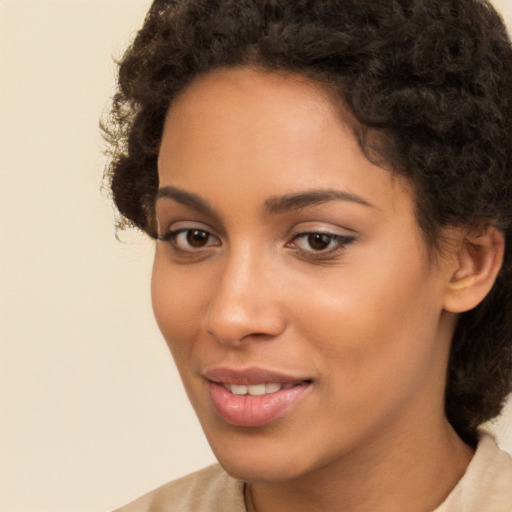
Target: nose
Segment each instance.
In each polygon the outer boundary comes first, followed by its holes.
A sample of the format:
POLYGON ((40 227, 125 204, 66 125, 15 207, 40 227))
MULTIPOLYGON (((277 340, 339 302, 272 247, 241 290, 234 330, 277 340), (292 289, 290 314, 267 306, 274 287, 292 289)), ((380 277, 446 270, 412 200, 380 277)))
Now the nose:
POLYGON ((273 279, 274 271, 270 262, 259 259, 248 251, 243 254, 233 255, 219 273, 218 284, 211 297, 205 319, 205 330, 221 344, 239 348, 250 339, 263 341, 277 337, 285 329, 285 320, 279 299, 279 288, 273 279))

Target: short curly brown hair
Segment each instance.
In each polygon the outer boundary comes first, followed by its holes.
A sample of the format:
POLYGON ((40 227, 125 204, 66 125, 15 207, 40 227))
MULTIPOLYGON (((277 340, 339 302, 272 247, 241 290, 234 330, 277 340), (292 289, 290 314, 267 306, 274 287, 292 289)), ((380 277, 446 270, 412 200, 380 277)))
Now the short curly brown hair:
POLYGON ((418 222, 430 247, 438 247, 442 227, 457 225, 478 226, 494 225, 506 235, 505 261, 492 291, 478 307, 461 315, 454 336, 447 377, 446 415, 463 440, 475 445, 478 425, 498 415, 512 386, 512 48, 502 21, 489 2, 478 0, 155 0, 138 34, 120 62, 118 87, 104 131, 111 156, 106 172, 116 205, 126 224, 135 226, 156 237, 154 206, 158 186, 157 159, 166 113, 173 99, 197 76, 219 67, 256 66, 269 70, 299 73, 330 88, 359 123, 358 140, 369 159, 410 178, 415 187, 418 222))

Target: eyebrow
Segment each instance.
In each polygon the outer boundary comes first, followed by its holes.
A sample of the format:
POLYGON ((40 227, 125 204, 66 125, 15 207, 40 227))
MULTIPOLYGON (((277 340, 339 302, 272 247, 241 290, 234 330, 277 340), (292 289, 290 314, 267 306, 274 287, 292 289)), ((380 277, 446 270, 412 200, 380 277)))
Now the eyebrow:
MULTIPOLYGON (((271 214, 282 214, 290 211, 294 211, 331 201, 343 201, 355 203, 367 207, 375 208, 372 204, 356 194, 333 189, 314 189, 301 192, 268 198, 264 203, 266 211, 271 214)), ((210 203, 198 195, 173 186, 166 186, 158 189, 156 196, 156 200, 164 198, 171 199, 179 203, 192 208, 201 213, 216 218, 220 217, 210 203)))
POLYGON ((210 203, 198 195, 172 186, 166 186, 158 189, 156 196, 156 201, 162 198, 172 199, 176 202, 192 208, 201 213, 218 219, 218 216, 215 210, 210 204, 210 203))
POLYGON ((361 197, 355 194, 343 191, 332 189, 320 189, 316 190, 308 190, 303 192, 290 194, 282 196, 269 198, 265 202, 265 207, 268 212, 274 214, 279 214, 301 209, 331 201, 343 201, 355 203, 364 206, 373 208, 373 205, 361 197))

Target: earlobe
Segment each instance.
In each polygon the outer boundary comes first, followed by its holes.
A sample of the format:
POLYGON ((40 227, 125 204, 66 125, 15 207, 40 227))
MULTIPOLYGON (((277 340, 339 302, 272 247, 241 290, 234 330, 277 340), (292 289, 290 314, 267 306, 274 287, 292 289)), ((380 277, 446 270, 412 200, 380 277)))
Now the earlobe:
POLYGON ((457 266, 452 275, 445 294, 444 309, 449 312, 460 313, 467 311, 477 306, 485 297, 493 286, 502 264, 504 251, 504 237, 502 233, 493 227, 486 227, 477 231, 473 230, 468 232, 462 240, 457 257, 457 266))

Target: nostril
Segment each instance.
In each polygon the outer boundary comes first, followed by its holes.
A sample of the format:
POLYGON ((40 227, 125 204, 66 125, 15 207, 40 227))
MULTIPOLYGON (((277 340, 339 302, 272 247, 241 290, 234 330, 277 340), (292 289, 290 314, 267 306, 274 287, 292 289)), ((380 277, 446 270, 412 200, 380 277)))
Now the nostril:
POLYGON ((256 332, 254 333, 248 334, 243 338, 247 338, 251 337, 256 339, 259 341, 265 341, 270 340, 274 338, 274 335, 266 333, 256 332))
MULTIPOLYGON (((217 341, 222 344, 237 346, 243 341, 256 341, 261 342, 273 339, 284 331, 285 325, 283 313, 278 301, 272 299, 272 294, 263 287, 249 290, 239 284, 235 286, 235 277, 231 276, 230 280, 226 279, 220 283, 208 306, 204 320, 204 330, 217 341)), ((247 279, 239 279, 245 283, 247 279)))

